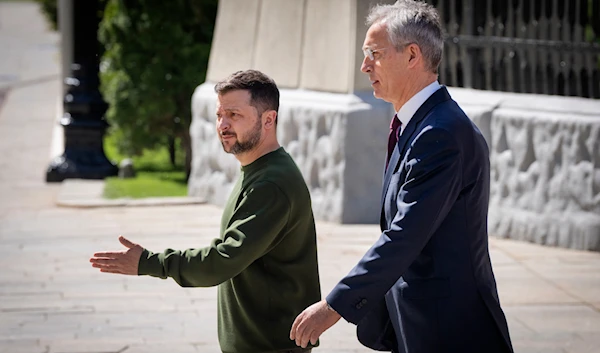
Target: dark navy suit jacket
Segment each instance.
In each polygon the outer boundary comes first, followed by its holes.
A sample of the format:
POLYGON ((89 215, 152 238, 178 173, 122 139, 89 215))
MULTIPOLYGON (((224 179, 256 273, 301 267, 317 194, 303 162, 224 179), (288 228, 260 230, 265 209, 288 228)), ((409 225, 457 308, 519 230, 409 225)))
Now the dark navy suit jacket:
POLYGON ((346 320, 358 325, 357 333, 360 343, 375 350, 411 353, 447 352, 476 353, 513 352, 505 316, 500 305, 488 250, 487 218, 490 180, 489 153, 487 145, 481 133, 450 96, 446 88, 442 86, 417 110, 400 137, 384 177, 381 207, 381 236, 349 274, 337 284, 327 298, 327 302, 346 320))

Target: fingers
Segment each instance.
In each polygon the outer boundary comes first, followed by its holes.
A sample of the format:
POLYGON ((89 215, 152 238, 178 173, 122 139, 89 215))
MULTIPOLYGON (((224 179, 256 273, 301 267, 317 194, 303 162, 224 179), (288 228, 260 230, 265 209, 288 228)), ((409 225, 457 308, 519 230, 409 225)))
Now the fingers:
MULTIPOLYGON (((119 257, 125 254, 125 251, 106 251, 102 252, 97 252, 93 254, 93 257, 98 258, 109 258, 114 259, 119 257)), ((137 245, 133 243, 127 239, 122 236, 119 236, 119 240, 121 244, 128 248, 131 248, 136 246, 137 245)))
POLYGON ((298 316, 294 324, 292 329, 293 331, 291 335, 291 339, 294 340, 297 346, 301 346, 302 339, 304 331, 306 326, 304 320, 303 321, 304 315, 304 311, 302 314, 298 316))
POLYGON ((113 259, 123 255, 125 253, 122 251, 114 251, 112 252, 98 252, 93 254, 94 258, 109 258, 113 259))
POLYGON ((120 267, 116 265, 107 263, 101 263, 93 262, 92 265, 92 267, 101 269, 110 270, 119 270, 120 267))
POLYGON ((295 341, 296 345, 301 347, 306 348, 311 337, 312 328, 308 327, 308 320, 303 319, 307 316, 303 313, 298 316, 294 322, 290 335, 290 339, 295 341))
POLYGON ((310 336, 310 343, 313 345, 315 345, 317 342, 319 338, 322 333, 315 330, 315 332, 314 330, 310 336))
POLYGON ((316 344, 321 334, 337 322, 341 317, 338 313, 332 310, 328 309, 326 300, 321 300, 323 301, 314 304, 306 309, 295 319, 290 332, 290 339, 295 341, 296 345, 305 348, 307 347, 309 342, 314 345, 316 344))
POLYGON ((107 251, 95 253, 89 261, 91 262, 93 267, 98 268, 103 272, 116 273, 130 275, 138 275, 138 262, 143 250, 141 246, 130 241, 123 236, 119 236, 119 242, 128 249, 120 251, 107 251))
POLYGON ((117 259, 103 258, 91 258, 90 261, 92 263, 92 267, 97 268, 102 272, 120 274, 129 275, 133 275, 135 271, 128 268, 127 264, 122 262, 117 259))
POLYGON ((117 268, 121 265, 120 264, 117 260, 109 258, 92 258, 89 260, 92 264, 92 267, 99 268, 117 268))
POLYGON ((301 346, 302 348, 306 348, 308 345, 308 343, 312 334, 315 331, 307 332, 305 330, 305 333, 304 331, 300 340, 300 344, 297 343, 297 345, 301 346))
POLYGON ((102 268, 101 267, 100 272, 108 273, 121 274, 127 274, 122 271, 118 269, 109 269, 102 268))
POLYGON ((97 265, 104 265, 108 266, 110 265, 114 265, 115 262, 114 259, 108 258, 91 258, 90 261, 92 264, 97 265))
POLYGON ((122 269, 120 266, 116 265, 110 261, 105 261, 93 260, 95 261, 90 260, 91 263, 92 261, 92 267, 97 268, 102 272, 113 273, 124 274, 122 269))
POLYGON ((290 331, 290 340, 295 340, 297 328, 301 321, 301 318, 303 314, 302 312, 301 314, 297 316, 297 317, 293 323, 292 327, 290 331))
POLYGON ((124 237, 123 236, 119 236, 119 238, 118 238, 121 244, 128 248, 132 248, 136 246, 136 244, 130 241, 124 237))

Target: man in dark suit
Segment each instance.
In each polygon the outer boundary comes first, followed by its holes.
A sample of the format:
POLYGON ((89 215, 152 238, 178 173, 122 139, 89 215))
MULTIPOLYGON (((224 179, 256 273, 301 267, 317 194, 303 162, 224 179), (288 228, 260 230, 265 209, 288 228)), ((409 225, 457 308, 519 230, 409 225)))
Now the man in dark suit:
POLYGON ((478 353, 513 352, 505 317, 500 305, 488 250, 487 218, 489 191, 489 151, 482 134, 452 99, 446 89, 437 83, 437 70, 442 57, 443 35, 438 14, 434 8, 422 2, 402 0, 392 5, 382 5, 372 8, 367 21, 369 28, 363 46, 365 58, 360 69, 369 76, 376 97, 392 103, 397 113, 392 119, 381 204, 381 236, 350 273, 337 284, 326 299, 309 307, 295 319, 289 337, 302 347, 313 341, 342 317, 357 326, 358 339, 364 345, 376 350, 408 353, 443 352, 478 353))

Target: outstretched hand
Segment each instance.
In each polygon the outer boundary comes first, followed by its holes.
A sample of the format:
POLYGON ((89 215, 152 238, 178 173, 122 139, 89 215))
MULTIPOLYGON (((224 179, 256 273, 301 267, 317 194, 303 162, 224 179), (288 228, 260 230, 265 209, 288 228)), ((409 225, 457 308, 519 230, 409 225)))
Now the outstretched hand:
POLYGON ((306 348, 310 340, 312 345, 315 345, 321 334, 335 324, 341 317, 337 312, 330 308, 325 300, 322 300, 305 309, 302 313, 298 315, 293 324, 290 333, 290 339, 295 341, 297 345, 306 348))
POLYGON ((122 274, 129 275, 138 275, 138 263, 144 248, 138 244, 132 242, 122 236, 119 236, 120 243, 127 248, 127 250, 107 252, 96 252, 90 260, 93 267, 98 268, 103 272, 122 274))

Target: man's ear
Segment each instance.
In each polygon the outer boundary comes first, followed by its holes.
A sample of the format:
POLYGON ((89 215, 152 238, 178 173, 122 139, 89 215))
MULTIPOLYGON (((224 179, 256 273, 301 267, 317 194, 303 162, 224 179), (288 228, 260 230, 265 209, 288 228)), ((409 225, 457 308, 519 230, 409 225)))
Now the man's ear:
POLYGON ((270 129, 274 128, 276 124, 277 112, 273 110, 269 110, 264 112, 263 113, 263 124, 266 129, 270 129))
POLYGON ((413 67, 417 65, 422 59, 422 53, 419 46, 413 43, 411 43, 406 49, 409 56, 408 61, 409 67, 413 67))

